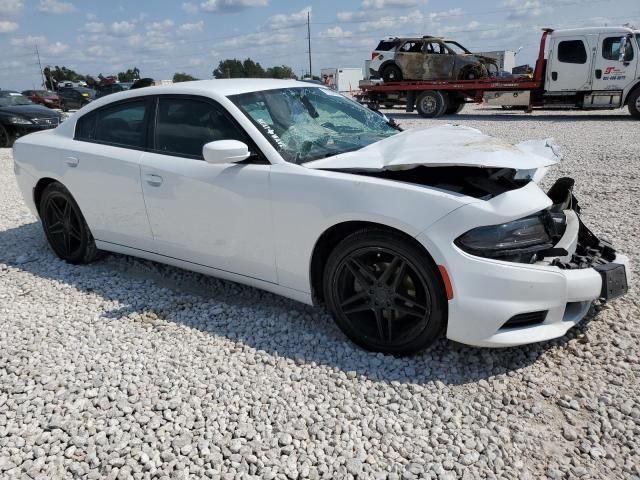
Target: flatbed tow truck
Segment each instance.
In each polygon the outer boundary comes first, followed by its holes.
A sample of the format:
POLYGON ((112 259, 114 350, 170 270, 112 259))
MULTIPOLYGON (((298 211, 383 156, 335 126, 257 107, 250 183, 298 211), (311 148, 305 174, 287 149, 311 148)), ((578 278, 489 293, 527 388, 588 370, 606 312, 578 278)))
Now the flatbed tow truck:
POLYGON ((423 117, 430 118, 458 113, 466 103, 482 103, 484 99, 501 96, 520 97, 520 104, 525 104, 528 112, 535 108, 600 110, 620 108, 627 105, 632 116, 640 120, 640 32, 624 27, 599 27, 564 30, 543 29, 538 56, 532 78, 524 77, 505 78, 491 77, 472 80, 410 80, 394 82, 363 81, 360 85, 361 92, 355 95, 355 99, 375 110, 383 106, 405 105, 407 112, 417 111, 423 117))

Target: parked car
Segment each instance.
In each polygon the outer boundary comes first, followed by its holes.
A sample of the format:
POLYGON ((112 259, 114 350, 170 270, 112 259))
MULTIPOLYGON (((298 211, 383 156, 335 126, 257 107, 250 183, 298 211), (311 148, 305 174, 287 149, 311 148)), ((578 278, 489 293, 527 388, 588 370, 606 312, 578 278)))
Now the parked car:
POLYGON ((58 96, 55 92, 48 90, 26 90, 21 93, 28 98, 34 103, 38 104, 43 105, 49 108, 61 108, 60 104, 60 100, 58 96))
POLYGON ((58 94, 60 98, 61 109, 66 112, 71 109, 79 109, 81 108, 95 99, 95 91, 91 89, 80 87, 74 87, 70 88, 63 88, 58 90, 58 94))
POLYGON ((95 88, 96 93, 95 97, 100 98, 107 95, 130 89, 133 83, 134 82, 123 82, 119 83, 115 83, 106 85, 100 85, 95 88))
POLYGON ((381 116, 325 87, 289 80, 237 79, 187 82, 170 86, 128 91, 96 101, 51 132, 19 139, 14 148, 17 182, 28 206, 40 219, 51 248, 62 259, 75 264, 93 261, 99 249, 132 255, 251 285, 309 304, 325 303, 343 332, 364 348, 397 354, 411 353, 431 343, 443 331, 453 340, 479 346, 511 346, 559 337, 586 315, 594 299, 611 299, 626 293, 626 257, 591 233, 581 220, 571 178, 562 178, 545 194, 536 182, 560 159, 550 141, 529 141, 513 146, 471 128, 453 125, 398 131, 381 116))
POLYGON ((41 105, 34 104, 32 101, 20 93, 6 90, 0 90, 0 147, 11 147, 16 139, 34 131, 50 129, 57 127, 62 120, 60 114, 41 105))
POLYGON ((444 39, 440 37, 425 36, 420 38, 392 38, 381 40, 371 56, 370 71, 370 76, 374 78, 381 78, 386 82, 391 82, 405 80, 433 80, 456 79, 468 80, 487 77, 497 74, 498 68, 494 59, 469 52, 465 47, 453 40, 444 39))

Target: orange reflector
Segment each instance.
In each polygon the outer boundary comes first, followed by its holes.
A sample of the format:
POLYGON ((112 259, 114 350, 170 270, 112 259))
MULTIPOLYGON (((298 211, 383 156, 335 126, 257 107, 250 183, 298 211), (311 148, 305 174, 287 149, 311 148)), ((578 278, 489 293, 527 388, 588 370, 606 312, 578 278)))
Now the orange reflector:
POLYGON ((442 278, 448 300, 452 300, 454 295, 453 296, 453 291, 450 279, 448 273, 446 269, 443 265, 438 265, 438 268, 442 278))

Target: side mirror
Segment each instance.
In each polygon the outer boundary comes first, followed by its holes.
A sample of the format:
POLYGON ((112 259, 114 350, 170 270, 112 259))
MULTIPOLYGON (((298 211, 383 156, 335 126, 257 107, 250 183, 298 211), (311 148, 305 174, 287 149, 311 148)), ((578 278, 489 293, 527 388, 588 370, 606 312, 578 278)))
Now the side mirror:
POLYGON ((234 163, 242 161, 249 157, 250 155, 248 147, 245 143, 235 140, 220 140, 209 142, 203 146, 203 156, 206 162, 212 164, 223 164, 234 163))
POLYGON ((620 62, 629 63, 629 61, 627 58, 627 51, 631 48, 629 44, 629 38, 625 36, 621 38, 620 43, 619 53, 619 57, 618 61, 620 62))

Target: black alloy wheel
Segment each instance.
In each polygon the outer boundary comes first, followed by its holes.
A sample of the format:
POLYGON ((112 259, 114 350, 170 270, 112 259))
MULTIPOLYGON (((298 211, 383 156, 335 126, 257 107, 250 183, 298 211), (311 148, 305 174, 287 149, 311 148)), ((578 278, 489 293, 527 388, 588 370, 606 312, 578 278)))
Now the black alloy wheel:
POLYGON ((436 267, 428 255, 392 232, 374 231, 359 232, 345 239, 330 256, 325 273, 325 298, 339 326, 353 341, 366 349, 388 353, 401 354, 412 353, 425 347, 433 341, 442 330, 446 317, 446 300, 436 267))
POLYGON ((12 146, 13 144, 14 138, 11 134, 7 129, 7 128, 0 124, 0 148, 8 148, 12 146))
POLYGON ((60 258, 72 264, 88 263, 96 258, 98 252, 93 238, 76 202, 66 188, 58 183, 51 183, 43 193, 39 210, 46 237, 54 253, 60 258))

